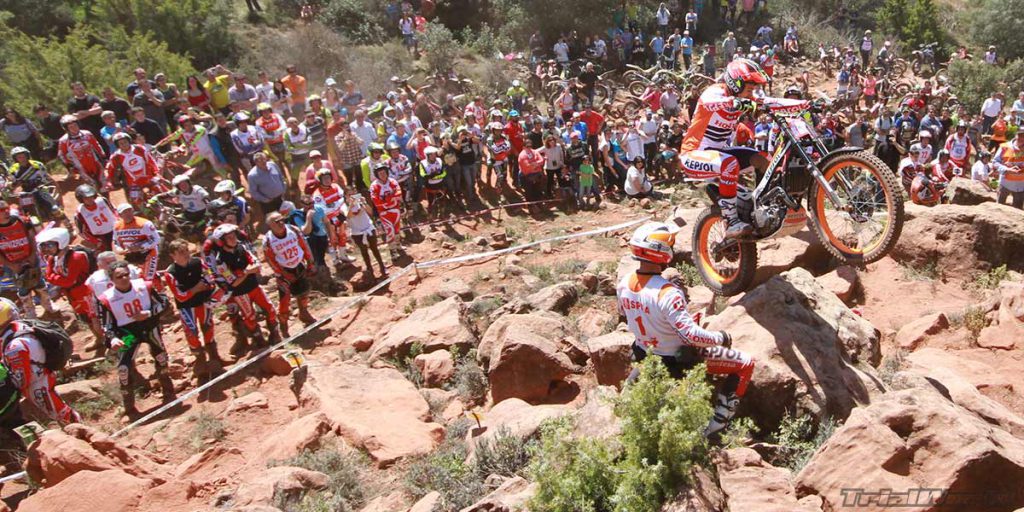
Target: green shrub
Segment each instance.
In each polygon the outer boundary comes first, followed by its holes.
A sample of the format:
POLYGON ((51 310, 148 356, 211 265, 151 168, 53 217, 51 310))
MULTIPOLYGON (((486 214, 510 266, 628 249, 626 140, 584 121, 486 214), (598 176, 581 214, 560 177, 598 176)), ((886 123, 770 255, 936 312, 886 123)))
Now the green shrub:
POLYGON ((496 433, 493 439, 489 441, 482 440, 478 442, 474 454, 475 470, 481 478, 485 478, 489 475, 496 474, 508 477, 521 476, 530 459, 530 451, 533 441, 524 442, 521 438, 511 434, 507 428, 502 427, 496 433))
POLYGON ((477 354, 475 349, 470 349, 468 353, 457 358, 455 372, 452 380, 460 398, 468 405, 482 403, 486 397, 489 382, 485 373, 476 360, 477 354))
POLYGON ((291 458, 270 463, 275 466, 294 466, 322 473, 328 476, 328 484, 326 489, 305 494, 296 502, 284 496, 275 496, 275 506, 287 511, 306 512, 345 512, 358 509, 364 502, 364 485, 361 480, 361 471, 359 459, 342 453, 336 447, 327 445, 314 450, 306 450, 291 458))
POLYGON ((419 35, 419 48, 425 52, 425 59, 432 71, 446 71, 452 68, 456 59, 462 50, 451 31, 442 24, 430 23, 427 27, 426 32, 419 35))
POLYGON ((466 420, 453 423, 446 432, 446 438, 438 448, 429 455, 414 462, 410 467, 405 479, 405 489, 416 500, 432 491, 440 492, 442 511, 459 510, 472 504, 486 493, 482 478, 478 478, 472 466, 466 463, 468 452, 463 439, 470 425, 466 420))
POLYGON ((775 443, 788 449, 781 460, 772 460, 772 464, 786 466, 795 473, 800 471, 807 463, 820 446, 834 433, 838 425, 833 418, 827 417, 819 423, 815 423, 814 418, 807 415, 797 417, 787 413, 772 437, 775 443))
POLYGON ((940 270, 936 259, 932 258, 920 263, 906 263, 902 264, 903 275, 904 279, 914 281, 932 281, 941 278, 942 274, 940 270))
POLYGON ((622 433, 617 441, 572 438, 572 423, 564 420, 544 427, 538 451, 531 464, 530 474, 539 487, 530 504, 530 510, 546 512, 658 510, 666 497, 675 492, 679 485, 686 482, 689 470, 696 464, 706 462, 708 446, 702 434, 712 410, 710 403, 712 388, 705 382, 706 372, 702 364, 680 379, 672 379, 658 358, 648 358, 641 365, 640 377, 615 400, 615 413, 622 421, 622 433))
POLYGON ((319 11, 317 15, 318 20, 347 38, 359 44, 374 44, 383 42, 389 33, 395 32, 397 28, 391 27, 381 2, 370 0, 328 0, 319 11), (392 28, 388 31, 385 27, 392 28))
POLYGON ((997 288, 1002 281, 1008 278, 1008 273, 1007 267, 1004 263, 1003 265, 993 268, 986 272, 979 274, 976 278, 974 283, 975 287, 984 290, 997 288))
MULTIPOLYGON (((995 45, 999 56, 1008 60, 1018 59, 1024 57, 1024 49, 1020 44, 1021 21, 1024 17, 1024 0, 980 0, 967 3, 968 7, 960 12, 961 19, 972 42, 974 42, 980 53, 982 48, 986 48, 990 45, 995 45)), ((975 54, 975 58, 980 61, 981 55, 975 54)))
POLYGON ((702 281, 699 273, 695 266, 689 261, 683 261, 674 266, 679 272, 683 282, 686 287, 690 287, 700 285, 702 281))
POLYGON ((965 310, 963 316, 963 326, 969 331, 971 340, 976 341, 981 332, 987 325, 986 313, 981 309, 972 307, 965 310))
POLYGON ((980 109, 985 99, 989 97, 994 91, 1003 92, 1007 98, 1014 98, 1024 85, 1024 61, 1020 60, 1011 61, 1005 66, 993 66, 986 63, 979 56, 973 60, 966 60, 956 59, 951 62, 948 75, 954 92, 957 96, 959 101, 971 111, 976 111, 980 109))

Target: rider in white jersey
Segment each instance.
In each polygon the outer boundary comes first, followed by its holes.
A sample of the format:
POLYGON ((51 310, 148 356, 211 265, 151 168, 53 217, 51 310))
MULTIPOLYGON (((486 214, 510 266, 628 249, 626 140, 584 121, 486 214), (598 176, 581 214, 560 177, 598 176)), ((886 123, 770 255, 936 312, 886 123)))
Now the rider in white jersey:
MULTIPOLYGON (((727 427, 752 377, 754 362, 747 354, 731 348, 731 337, 725 331, 710 331, 699 326, 687 311, 685 294, 679 287, 660 275, 672 261, 676 230, 666 224, 654 222, 646 224, 637 229, 630 241, 633 258, 640 262, 639 270, 624 277, 617 287, 617 304, 620 313, 626 317, 628 327, 635 337, 633 348, 634 361, 640 362, 650 354, 659 356, 673 377, 680 378, 683 372, 704 361, 709 374, 728 375, 716 398, 714 414, 703 434, 708 437, 716 436, 727 427)), ((639 368, 634 368, 627 380, 632 383, 639 375, 639 368)))

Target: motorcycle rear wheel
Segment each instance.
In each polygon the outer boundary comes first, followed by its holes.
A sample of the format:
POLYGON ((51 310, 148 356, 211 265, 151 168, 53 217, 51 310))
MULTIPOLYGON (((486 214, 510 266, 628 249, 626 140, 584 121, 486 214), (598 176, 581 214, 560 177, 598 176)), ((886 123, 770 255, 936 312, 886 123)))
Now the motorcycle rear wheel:
POLYGON ((644 81, 639 80, 628 83, 627 91, 632 95, 638 97, 642 97, 647 88, 648 83, 644 81))
POLYGON ((757 257, 756 244, 752 242, 730 242, 727 248, 715 251, 715 246, 725 243, 724 235, 727 228, 727 224, 718 207, 708 207, 700 213, 694 225, 692 239, 693 263, 704 284, 717 295, 732 296, 747 291, 755 278, 757 257))
POLYGON ((904 223, 904 200, 901 183, 893 171, 874 155, 864 151, 853 153, 842 153, 828 159, 820 164, 821 172, 840 198, 853 207, 852 212, 839 209, 830 200, 822 187, 816 180, 812 182, 808 196, 808 208, 811 212, 810 221, 815 234, 830 253, 844 263, 865 264, 874 262, 885 256, 898 241, 904 223), (865 239, 869 226, 879 226, 871 238, 865 239), (841 185, 840 176, 852 186, 852 190, 841 185))

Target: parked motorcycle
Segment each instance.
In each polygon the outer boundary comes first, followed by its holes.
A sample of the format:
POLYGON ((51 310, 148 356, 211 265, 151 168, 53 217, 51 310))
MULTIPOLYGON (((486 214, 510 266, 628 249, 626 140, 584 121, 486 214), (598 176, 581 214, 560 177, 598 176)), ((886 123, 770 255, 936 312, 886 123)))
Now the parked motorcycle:
POLYGON ((754 234, 744 239, 726 238, 727 223, 718 207, 719 191, 717 183, 708 183, 706 190, 714 205, 701 212, 694 226, 693 239, 693 261, 703 282, 716 294, 730 296, 745 291, 754 280, 757 258, 757 242, 796 234, 808 222, 818 238, 831 254, 845 263, 864 264, 876 261, 888 253, 898 240, 904 221, 904 205, 900 181, 889 167, 868 151, 855 147, 844 147, 830 151, 821 137, 806 120, 807 111, 793 111, 792 107, 775 104, 769 99, 762 102, 767 114, 780 128, 773 156, 766 171, 757 180, 753 191, 742 187, 736 199, 739 217, 753 226, 754 234))

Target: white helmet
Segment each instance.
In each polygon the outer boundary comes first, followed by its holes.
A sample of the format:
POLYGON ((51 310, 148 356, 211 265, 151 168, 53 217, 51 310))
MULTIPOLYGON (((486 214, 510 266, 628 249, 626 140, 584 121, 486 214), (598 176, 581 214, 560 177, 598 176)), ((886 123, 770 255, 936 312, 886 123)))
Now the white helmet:
POLYGON ((189 176, 185 174, 175 176, 172 180, 172 185, 176 187, 181 183, 186 182, 186 181, 190 182, 190 178, 189 176))
POLYGON ((215 193, 224 193, 222 192, 234 193, 236 189, 235 185, 233 181, 229 179, 224 179, 217 183, 214 189, 215 193))
POLYGON ((70 233, 66 228, 60 227, 56 227, 46 229, 36 236, 36 243, 40 246, 45 243, 56 242, 60 250, 67 248, 70 242, 70 233))
POLYGON ((237 232, 239 229, 237 225, 232 224, 228 223, 224 223, 216 227, 210 236, 210 238, 217 242, 221 241, 222 237, 228 234, 237 232))
POLYGON ((131 137, 128 133, 122 132, 118 132, 112 136, 112 141, 115 145, 121 140, 127 140, 131 141, 131 137))
POLYGON ((918 133, 919 138, 924 138, 926 137, 931 138, 932 136, 931 132, 928 130, 922 130, 918 133))
POLYGON ((10 154, 12 158, 13 158, 20 154, 25 154, 31 157, 30 151, 26 148, 21 146, 17 146, 12 149, 10 154))
POLYGON ((673 247, 678 229, 661 222, 649 222, 638 228, 631 237, 629 243, 634 260, 645 261, 666 265, 671 262, 674 255, 673 247))
POLYGON ((424 153, 425 155, 436 154, 439 152, 438 148, 434 146, 430 146, 424 149, 424 153))
POLYGON ((513 80, 511 84, 514 87, 520 87, 521 83, 520 80, 516 79, 517 80, 513 80))

